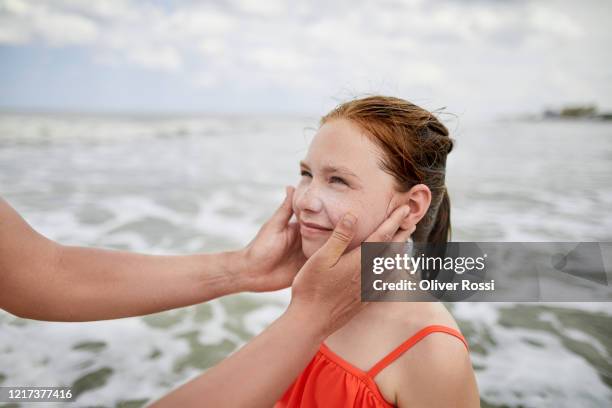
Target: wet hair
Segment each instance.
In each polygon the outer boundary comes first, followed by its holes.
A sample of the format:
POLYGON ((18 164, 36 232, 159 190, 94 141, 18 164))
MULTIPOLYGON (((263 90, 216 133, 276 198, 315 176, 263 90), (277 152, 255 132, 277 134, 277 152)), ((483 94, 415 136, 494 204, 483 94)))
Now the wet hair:
POLYGON ((380 164, 382 169, 395 178, 397 191, 406 192, 416 184, 424 184, 430 189, 432 196, 430 205, 425 215, 418 223, 412 237, 413 242, 446 244, 451 238, 450 199, 445 185, 446 159, 453 147, 454 140, 449 137, 448 129, 429 111, 400 98, 376 95, 352 100, 342 103, 320 119, 320 126, 334 119, 346 119, 358 125, 383 151, 383 157, 380 164))

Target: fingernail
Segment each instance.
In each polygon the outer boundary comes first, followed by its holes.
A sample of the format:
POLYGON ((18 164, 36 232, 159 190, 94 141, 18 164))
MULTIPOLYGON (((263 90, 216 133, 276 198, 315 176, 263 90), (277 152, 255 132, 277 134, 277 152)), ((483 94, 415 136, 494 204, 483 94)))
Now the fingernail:
POLYGON ((354 225, 357 219, 355 216, 349 213, 348 213, 343 217, 342 221, 342 225, 347 228, 352 228, 354 225))

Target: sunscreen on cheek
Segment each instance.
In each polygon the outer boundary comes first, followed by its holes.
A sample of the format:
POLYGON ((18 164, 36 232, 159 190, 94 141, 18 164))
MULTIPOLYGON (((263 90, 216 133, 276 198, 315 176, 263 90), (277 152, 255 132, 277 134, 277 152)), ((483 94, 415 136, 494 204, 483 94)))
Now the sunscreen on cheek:
POLYGON ((343 217, 344 213, 348 211, 347 200, 346 196, 339 192, 329 189, 325 189, 321 192, 320 197, 323 207, 329 218, 334 228, 340 220, 343 217))

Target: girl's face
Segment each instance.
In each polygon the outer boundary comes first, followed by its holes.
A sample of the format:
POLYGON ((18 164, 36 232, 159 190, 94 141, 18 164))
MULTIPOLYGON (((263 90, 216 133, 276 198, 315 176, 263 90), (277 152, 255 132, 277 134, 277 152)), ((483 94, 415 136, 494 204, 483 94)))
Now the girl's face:
POLYGON ((301 178, 294 195, 293 208, 300 225, 303 252, 308 258, 326 242, 335 226, 346 212, 350 212, 358 218, 356 235, 349 246, 349 250, 361 244, 388 216, 400 203, 395 198, 397 193, 394 187, 394 178, 380 168, 379 164, 382 157, 382 150, 372 142, 357 125, 346 119, 336 119, 325 123, 316 134, 304 159, 300 164, 301 178))

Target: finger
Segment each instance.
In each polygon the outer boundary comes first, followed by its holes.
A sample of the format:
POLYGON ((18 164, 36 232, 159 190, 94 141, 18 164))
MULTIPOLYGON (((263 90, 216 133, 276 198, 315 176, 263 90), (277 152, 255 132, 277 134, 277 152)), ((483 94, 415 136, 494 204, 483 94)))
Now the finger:
POLYGON ((330 237, 326 242, 313 256, 318 257, 322 257, 328 265, 330 267, 336 264, 341 255, 344 253, 354 236, 356 228, 357 218, 348 212, 337 224, 330 237))
POLYGON ((289 230, 293 232, 295 232, 299 234, 300 229, 300 225, 299 223, 294 221, 295 222, 289 222, 287 225, 289 230))
POLYGON ((387 242, 391 241, 397 232, 403 219, 410 213, 410 209, 407 205, 403 205, 405 206, 398 207, 377 229, 367 238, 365 242, 387 242))
POLYGON ((412 230, 407 230, 399 229, 396 233, 392 240, 392 242, 406 242, 411 235, 412 234, 412 230))
POLYGON ((293 214, 292 201, 294 191, 294 187, 288 186, 286 188, 286 194, 285 198, 283 202, 273 215, 270 220, 271 223, 278 227, 285 227, 291 218, 293 214))

